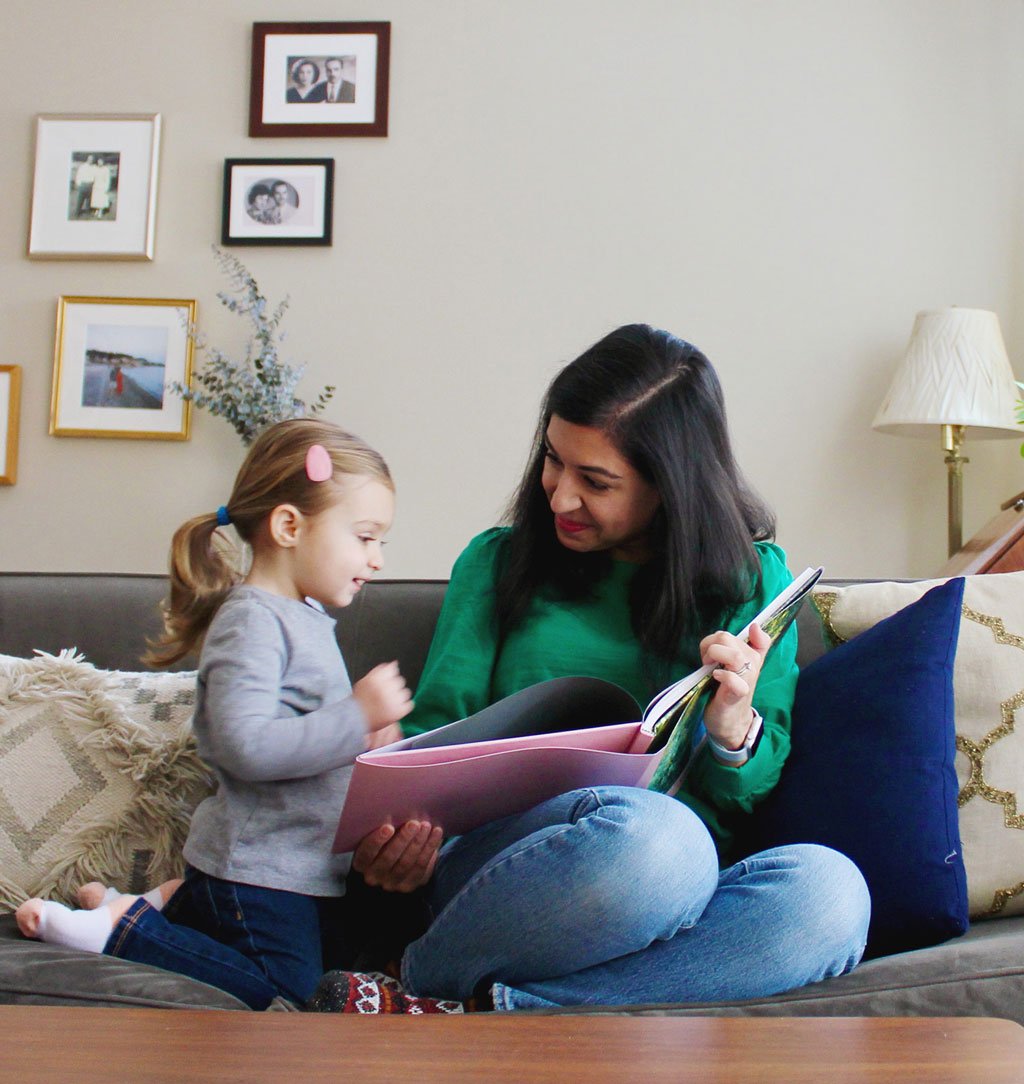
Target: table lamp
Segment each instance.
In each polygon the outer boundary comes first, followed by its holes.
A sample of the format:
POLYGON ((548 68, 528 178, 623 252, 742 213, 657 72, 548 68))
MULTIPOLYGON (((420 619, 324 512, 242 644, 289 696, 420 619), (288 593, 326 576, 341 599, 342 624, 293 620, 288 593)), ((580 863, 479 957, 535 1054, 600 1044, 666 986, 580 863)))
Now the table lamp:
POLYGON ((972 426, 972 437, 988 439, 1013 436, 1024 439, 1024 432, 1015 422, 1018 391, 995 312, 976 309, 953 307, 917 313, 910 340, 892 382, 873 421, 874 430, 908 436, 927 436, 927 427, 940 426, 942 447, 948 469, 948 540, 950 557, 962 548, 962 465, 969 461, 961 454, 966 427, 972 426))

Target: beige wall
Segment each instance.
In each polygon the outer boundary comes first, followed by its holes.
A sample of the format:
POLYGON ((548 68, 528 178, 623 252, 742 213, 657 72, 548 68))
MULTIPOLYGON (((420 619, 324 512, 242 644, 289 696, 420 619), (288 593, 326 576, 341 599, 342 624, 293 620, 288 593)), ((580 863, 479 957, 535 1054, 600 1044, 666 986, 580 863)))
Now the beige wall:
MULTIPOLYGON (((215 344, 241 350, 243 325, 214 303, 220 282, 208 246, 219 237, 223 158, 238 156, 333 156, 337 162, 334 247, 236 249, 273 300, 290 293, 290 358, 310 362, 304 388, 339 384, 329 415, 373 441, 390 459, 400 490, 387 576, 444 576, 465 539, 494 521, 524 462, 540 394, 555 369, 618 323, 645 319, 691 339, 708 352, 723 376, 738 453, 751 478, 775 507, 793 566, 823 562, 831 575, 927 575, 945 559, 945 480, 939 442, 875 435, 869 426, 918 309, 955 303, 997 310, 1017 373, 1024 373, 1024 313, 1021 302, 1024 11, 1019 0, 557 0, 406 0, 338 5, 327 0, 180 0, 172 5, 44 0, 7 11, 0 178, 7 213, 0 237, 0 362, 24 366, 19 483, 0 489, 0 569, 160 571, 170 532, 182 518, 222 503, 242 453, 225 422, 197 413, 189 443, 60 438, 47 436, 56 296, 194 297, 215 344), (164 120, 155 262, 30 261, 25 255, 36 112, 159 112, 164 120), (251 22, 258 20, 390 19, 393 31, 390 130, 388 139, 251 139, 246 136, 251 22)), ((968 444, 966 525, 969 535, 1024 485, 1024 465, 1012 440, 968 444)))

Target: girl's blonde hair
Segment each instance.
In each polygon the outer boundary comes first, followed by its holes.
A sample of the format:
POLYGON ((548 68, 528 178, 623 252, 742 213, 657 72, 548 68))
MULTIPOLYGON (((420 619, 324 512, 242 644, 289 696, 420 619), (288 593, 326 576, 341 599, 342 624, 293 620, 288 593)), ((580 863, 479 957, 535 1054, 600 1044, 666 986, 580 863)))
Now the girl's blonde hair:
POLYGON ((391 475, 383 458, 363 441, 328 422, 305 417, 281 422, 266 429, 254 442, 240 468, 230 497, 223 511, 193 517, 176 530, 171 543, 168 599, 163 603, 164 633, 151 644, 142 661, 152 666, 169 666, 199 648, 213 617, 233 587, 242 579, 238 550, 218 530, 222 518, 228 518, 242 540, 251 545, 259 529, 275 507, 290 503, 306 516, 314 516, 341 500, 346 476, 369 476, 394 490, 391 475), (319 444, 326 450, 333 468, 333 477, 318 483, 308 479, 305 460, 311 446, 319 444))

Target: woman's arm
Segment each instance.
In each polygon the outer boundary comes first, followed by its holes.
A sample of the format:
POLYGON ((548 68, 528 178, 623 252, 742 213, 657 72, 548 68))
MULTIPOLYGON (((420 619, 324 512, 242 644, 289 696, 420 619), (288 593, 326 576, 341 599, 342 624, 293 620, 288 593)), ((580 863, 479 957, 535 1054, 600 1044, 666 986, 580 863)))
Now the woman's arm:
POLYGON ((417 687, 413 712, 401 724, 406 735, 419 734, 472 715, 487 706, 491 700, 491 678, 497 651, 497 631, 495 622, 494 599, 498 563, 507 531, 495 528, 474 538, 456 561, 423 672, 417 687))
MULTIPOLYGON (((796 663, 797 631, 795 622, 774 645, 763 660, 751 700, 752 706, 763 718, 763 735, 755 755, 739 768, 720 763, 707 748, 695 760, 686 783, 685 790, 703 802, 719 810, 748 812, 775 787, 790 748, 790 719, 798 672, 796 663)), ((735 629, 741 628, 792 580, 783 551, 775 545, 757 544, 762 563, 762 589, 759 596, 736 617, 735 629)))

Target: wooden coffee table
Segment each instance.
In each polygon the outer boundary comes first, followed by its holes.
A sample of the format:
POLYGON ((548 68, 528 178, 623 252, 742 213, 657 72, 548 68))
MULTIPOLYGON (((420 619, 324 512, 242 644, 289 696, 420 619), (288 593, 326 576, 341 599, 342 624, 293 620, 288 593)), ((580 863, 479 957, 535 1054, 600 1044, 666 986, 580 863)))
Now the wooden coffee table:
POLYGON ((1024 1077, 1024 1028, 1010 1021, 984 1018, 743 1018, 501 1014, 454 1017, 386 1017, 214 1011, 0 1006, 0 1080, 27 1084, 86 1079, 112 1084, 159 1084, 183 1081, 258 1084, 397 1081, 433 1082, 482 1081, 551 1082, 701 1082, 705 1084, 862 1084, 935 1084, 1018 1084, 1024 1077))

